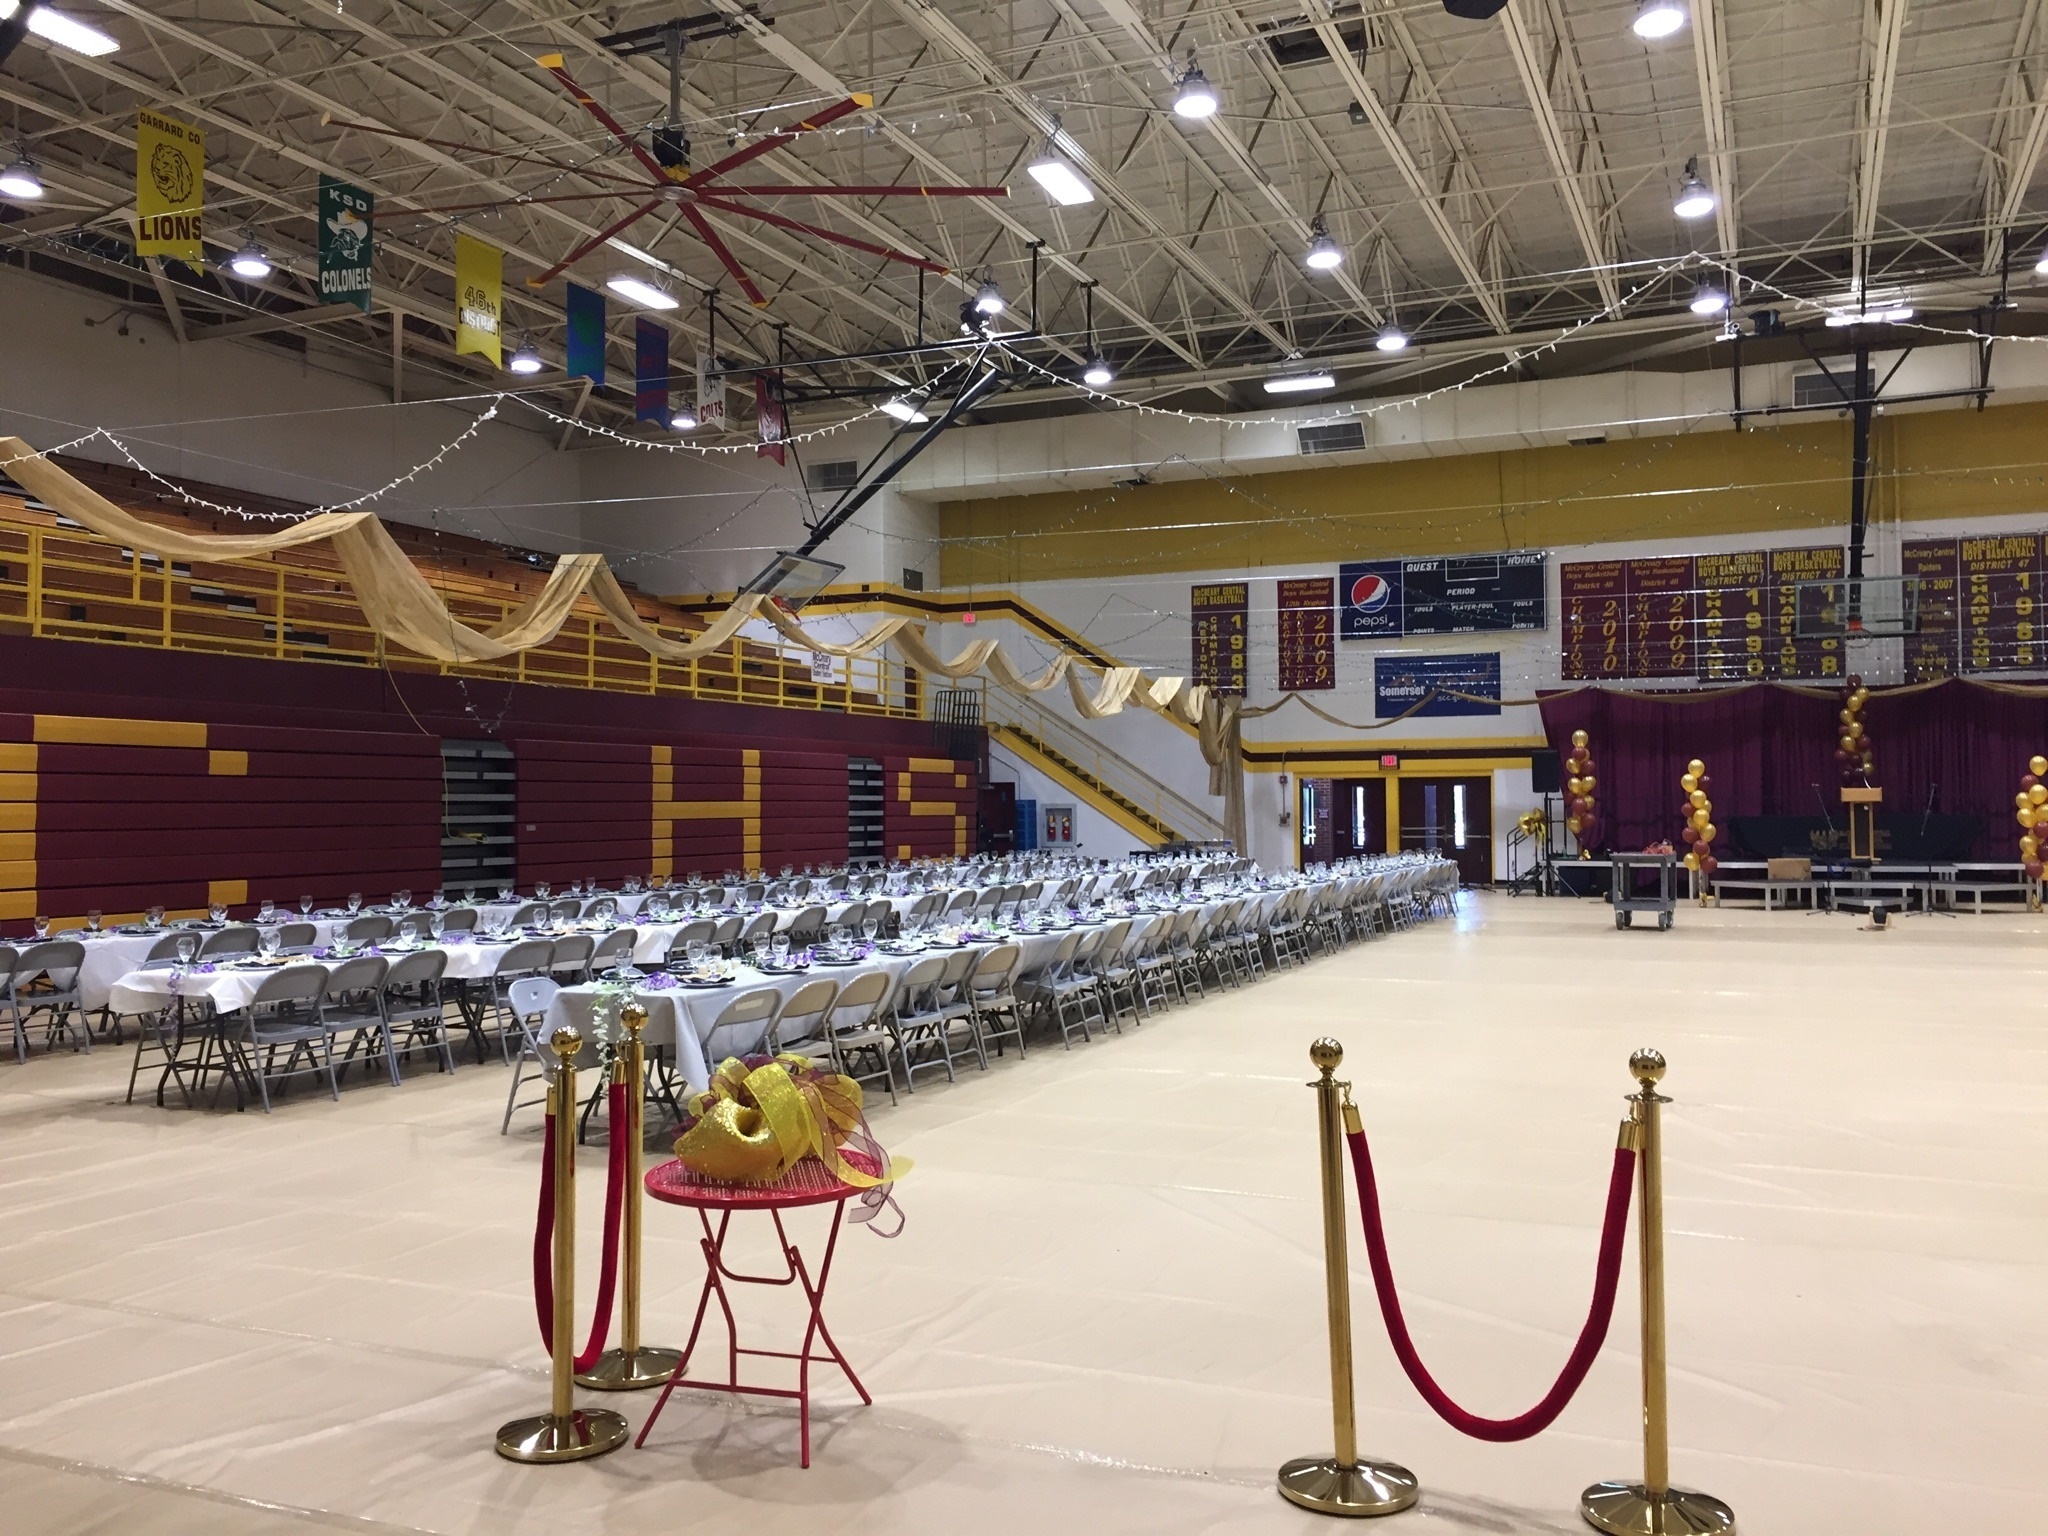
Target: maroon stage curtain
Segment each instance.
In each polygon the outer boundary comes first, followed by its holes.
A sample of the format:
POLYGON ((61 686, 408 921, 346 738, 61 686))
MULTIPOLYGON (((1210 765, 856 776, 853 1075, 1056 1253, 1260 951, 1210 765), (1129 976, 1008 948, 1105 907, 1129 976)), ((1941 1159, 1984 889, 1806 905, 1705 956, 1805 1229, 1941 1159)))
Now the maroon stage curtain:
MULTIPOLYGON (((1740 858, 1726 838, 1731 817, 1758 815, 1821 815, 1842 821, 1835 751, 1840 697, 1814 698, 1783 685, 1759 684, 1729 689, 1622 693, 1596 687, 1545 696, 1540 703, 1544 729, 1552 747, 1567 755, 1573 730, 1587 729, 1596 766, 1605 847, 1632 850, 1679 834, 1680 775, 1694 756, 1708 763, 1715 822, 1724 830, 1716 848, 1740 858)), ((1864 712, 1876 766, 1871 779, 1885 789, 1884 811, 1897 815, 1935 809, 1936 813, 1982 816, 1985 825, 1972 856, 1982 860, 2018 860, 2013 798, 2032 755, 2048 752, 2048 696, 2021 695, 1959 679, 1929 688, 1872 693, 1864 712)))

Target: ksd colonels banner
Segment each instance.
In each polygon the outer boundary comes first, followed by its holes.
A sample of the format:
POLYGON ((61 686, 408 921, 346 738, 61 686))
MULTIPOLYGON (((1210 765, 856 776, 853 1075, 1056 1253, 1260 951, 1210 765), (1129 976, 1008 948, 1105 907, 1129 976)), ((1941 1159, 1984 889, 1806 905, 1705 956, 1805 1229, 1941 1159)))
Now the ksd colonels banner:
POLYGON ((324 176, 320 179, 318 197, 319 245, 319 287, 322 300, 331 303, 352 303, 368 314, 372 304, 373 196, 350 184, 324 176))
POLYGON ((138 113, 136 136, 137 170, 137 255, 168 256, 195 264, 203 258, 202 224, 205 139, 202 129, 144 109, 138 113))

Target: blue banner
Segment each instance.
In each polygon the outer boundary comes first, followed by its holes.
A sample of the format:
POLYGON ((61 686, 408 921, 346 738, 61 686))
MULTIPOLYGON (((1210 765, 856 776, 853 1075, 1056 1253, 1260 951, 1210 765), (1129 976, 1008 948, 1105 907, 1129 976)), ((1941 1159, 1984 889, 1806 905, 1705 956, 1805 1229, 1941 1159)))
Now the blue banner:
POLYGON ((600 293, 582 287, 572 282, 567 285, 567 356, 566 371, 569 377, 586 377, 599 386, 603 386, 606 356, 605 301, 600 293))
POLYGON ((637 319, 635 336, 636 380, 635 396, 636 420, 657 422, 665 428, 671 421, 669 385, 669 333, 666 327, 645 318, 637 319))
POLYGON ((1375 715, 1382 720, 1405 714, 1427 697, 1427 703, 1414 713, 1424 717, 1447 716, 1498 715, 1501 711, 1502 675, 1500 653, 1383 655, 1374 656, 1375 715), (1440 691, 1447 689, 1483 698, 1459 698, 1440 691))
POLYGON ((1347 640, 1401 636, 1403 632, 1403 561, 1397 560, 1342 563, 1339 577, 1340 637, 1347 640))

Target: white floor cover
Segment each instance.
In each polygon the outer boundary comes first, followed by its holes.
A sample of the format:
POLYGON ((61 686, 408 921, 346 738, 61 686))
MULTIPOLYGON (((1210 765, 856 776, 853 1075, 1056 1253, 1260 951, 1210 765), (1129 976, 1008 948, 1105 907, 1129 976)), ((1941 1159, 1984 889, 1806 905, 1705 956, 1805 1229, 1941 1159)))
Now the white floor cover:
MULTIPOLYGON (((826 1371, 813 1470, 799 1471, 791 1411, 678 1396, 647 1447, 576 1467, 521 1469, 490 1453, 493 1429, 547 1401, 528 1278, 538 1141, 533 1111, 501 1140, 502 1068, 349 1085, 339 1106, 301 1087, 270 1117, 124 1107, 125 1051, 0 1064, 0 1529, 17 1533, 449 1532, 1308 1532, 1330 1528, 1273 1493, 1276 1465, 1329 1447, 1308 1040, 1341 1038, 1379 1161, 1396 1267, 1420 1344, 1440 1380, 1477 1412, 1517 1413, 1548 1385, 1585 1313, 1603 1185, 1634 1045, 1666 1050, 1675 1475, 1730 1502, 1751 1534, 2032 1531, 2048 1474, 2048 920, 1912 918, 1879 936, 1844 918, 1681 911, 1676 931, 1619 933, 1598 905, 1468 897, 1464 918, 1370 944, 1069 1054, 1051 1046, 875 1112, 878 1132, 918 1167, 900 1191, 910 1225, 896 1242, 845 1237, 828 1314, 877 1401, 866 1410, 826 1371)), ((1425 1411, 1390 1358, 1355 1241, 1362 1444, 1419 1472, 1424 1503, 1381 1529, 1575 1533, 1582 1485, 1640 1471, 1632 1261, 1608 1350, 1555 1430, 1519 1447, 1467 1442, 1425 1411)), ((648 1335, 679 1344, 701 1270, 687 1213, 650 1208, 648 1335)), ((792 1314, 754 1293, 746 1320, 763 1338, 792 1314)), ((586 1153, 585 1230, 593 1234, 600 1156, 586 1153)), ((608 1399, 639 1426, 652 1395, 608 1399)))

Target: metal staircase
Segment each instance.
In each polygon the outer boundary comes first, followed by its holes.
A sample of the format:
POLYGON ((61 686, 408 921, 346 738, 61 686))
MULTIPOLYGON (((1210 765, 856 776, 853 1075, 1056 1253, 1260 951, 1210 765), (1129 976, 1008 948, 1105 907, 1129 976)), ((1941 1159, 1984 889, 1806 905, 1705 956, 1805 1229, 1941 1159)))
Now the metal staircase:
POLYGON ((1085 799, 1135 835, 1155 844, 1223 841, 1228 834, 1217 816, 1168 787, 1140 766, 1104 746, 1066 720, 1002 689, 989 689, 987 699, 990 739, 1025 759, 1032 766, 1085 799))

